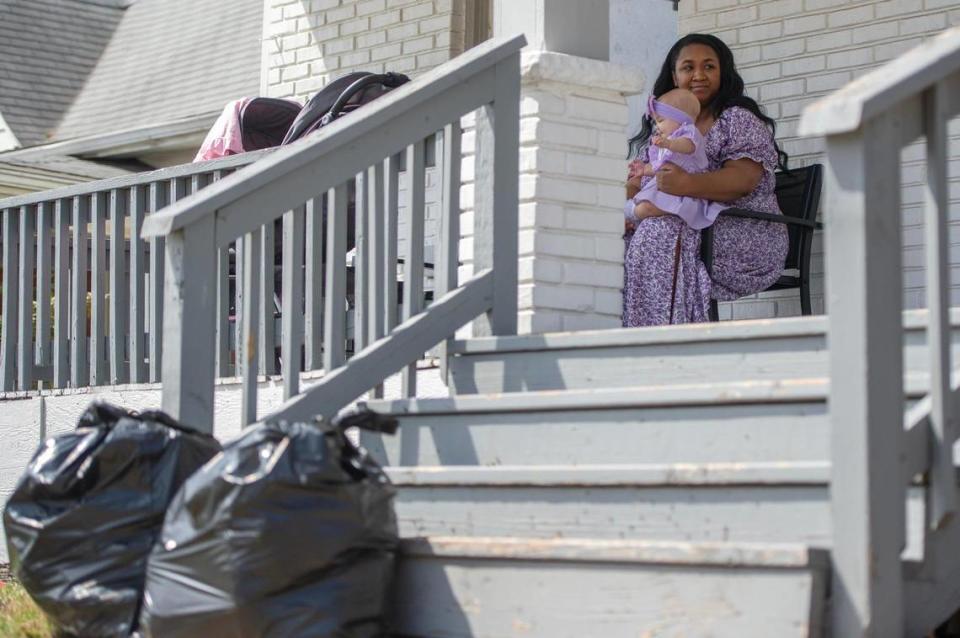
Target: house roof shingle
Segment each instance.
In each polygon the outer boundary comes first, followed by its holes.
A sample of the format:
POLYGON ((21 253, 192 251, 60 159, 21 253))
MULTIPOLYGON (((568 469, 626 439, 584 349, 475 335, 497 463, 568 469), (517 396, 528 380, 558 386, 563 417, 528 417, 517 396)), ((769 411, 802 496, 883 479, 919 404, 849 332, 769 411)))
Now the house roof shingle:
POLYGON ((11 131, 25 147, 45 143, 84 84, 124 14, 121 7, 85 0, 0 0, 0 111, 11 131))
POLYGON ((128 9, 88 80, 57 128, 54 139, 63 140, 173 121, 205 113, 218 114, 227 100, 259 93, 263 0, 137 0, 128 9))
POLYGON ((55 156, 30 159, 7 159, 0 155, 0 199, 77 183, 126 175, 137 171, 139 167, 133 166, 125 167, 84 160, 70 157, 55 156))

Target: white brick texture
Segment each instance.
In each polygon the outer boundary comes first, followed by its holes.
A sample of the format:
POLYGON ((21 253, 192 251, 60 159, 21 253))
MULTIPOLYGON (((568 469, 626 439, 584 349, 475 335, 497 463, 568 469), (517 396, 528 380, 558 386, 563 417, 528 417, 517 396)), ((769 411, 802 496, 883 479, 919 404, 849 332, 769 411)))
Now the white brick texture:
MULTIPOLYGON (((704 30, 716 34, 730 46, 752 97, 758 99, 767 112, 778 121, 778 142, 789 155, 792 167, 823 161, 823 140, 800 139, 795 134, 803 107, 892 59, 948 27, 960 24, 960 0, 741 0, 737 2, 718 0, 682 0, 679 18, 680 35, 704 30)), ((916 143, 903 152, 904 304, 910 308, 926 306, 923 277, 922 182, 925 173, 924 146, 916 143)), ((750 297, 730 304, 721 304, 721 318, 750 318, 795 315, 800 313, 797 291, 785 291, 750 297)), ((951 261, 955 271, 952 304, 960 301, 960 161, 960 128, 955 121, 950 126, 951 261)), ((824 311, 822 237, 815 237, 812 268, 814 313, 824 311)))
MULTIPOLYGON (((523 75, 520 130, 519 223, 519 332, 530 333, 619 327, 623 276, 623 228, 624 130, 629 116, 624 92, 635 92, 642 86, 640 80, 620 69, 609 73, 616 81, 598 80, 583 63, 595 71, 614 69, 615 65, 548 53, 553 57, 543 64, 545 69, 555 62, 564 69, 563 77, 542 78, 535 70, 523 75)), ((462 204, 466 211, 461 220, 464 275, 470 271, 469 246, 472 229, 474 122, 474 117, 465 118, 462 204)), ((524 69, 535 68, 533 54, 524 54, 524 69)))
POLYGON ((385 72, 393 71, 415 76, 446 61, 462 52, 464 44, 464 0, 265 0, 264 67, 262 71, 265 94, 275 97, 292 97, 305 100, 332 79, 353 71, 385 72))

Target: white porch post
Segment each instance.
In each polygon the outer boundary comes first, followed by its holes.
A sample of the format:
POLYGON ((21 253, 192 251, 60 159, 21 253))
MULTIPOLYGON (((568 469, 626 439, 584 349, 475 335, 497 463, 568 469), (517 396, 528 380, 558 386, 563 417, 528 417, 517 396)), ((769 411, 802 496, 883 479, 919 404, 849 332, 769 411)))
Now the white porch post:
POLYGON ((905 489, 902 466, 903 432, 903 360, 901 348, 888 345, 901 343, 902 302, 901 237, 899 154, 890 150, 904 127, 896 115, 882 114, 862 125, 861 131, 827 136, 826 189, 826 248, 829 321, 831 454, 832 550, 832 630, 834 636, 892 637, 904 635, 902 566, 900 556, 905 540, 905 489))
MULTIPOLYGON (((623 246, 622 208, 626 167, 627 95, 638 93, 644 87, 641 71, 609 63, 609 0, 531 0, 520 3, 510 0, 494 0, 494 36, 507 36, 523 32, 531 44, 522 53, 521 70, 522 78, 520 136, 518 330, 521 334, 620 326, 623 246)), ((464 152, 469 155, 474 150, 465 143, 464 152)))

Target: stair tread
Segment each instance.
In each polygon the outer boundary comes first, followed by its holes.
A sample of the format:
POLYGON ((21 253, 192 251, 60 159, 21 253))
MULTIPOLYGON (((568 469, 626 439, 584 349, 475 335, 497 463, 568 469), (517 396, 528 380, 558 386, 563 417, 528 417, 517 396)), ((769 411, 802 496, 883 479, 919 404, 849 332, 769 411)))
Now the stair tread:
POLYGON ((767 543, 658 541, 640 540, 561 538, 549 539, 505 537, 428 536, 400 540, 401 555, 443 558, 485 558, 502 560, 635 563, 657 565, 707 565, 719 567, 741 567, 815 569, 827 569, 829 564, 829 551, 797 543, 767 543))
POLYGON ((744 463, 740 462, 655 464, 490 466, 389 466, 385 469, 394 484, 401 487, 458 486, 594 487, 611 486, 764 486, 829 485, 830 463, 817 461, 794 462, 744 463))
MULTIPOLYGON (((450 354, 476 354, 533 351, 554 348, 586 348, 637 345, 663 345, 704 341, 720 341, 790 337, 823 336, 827 329, 827 316, 817 316, 727 321, 723 322, 635 328, 609 329, 545 333, 545 334, 484 337, 455 340, 450 347, 450 354)), ((921 330, 926 327, 927 310, 912 310, 903 312, 903 325, 906 330, 921 330)), ((950 315, 951 325, 960 326, 960 309, 952 308, 950 315)))
MULTIPOLYGON (((646 384, 641 386, 532 390, 478 394, 455 394, 448 397, 360 400, 357 405, 379 412, 400 415, 409 414, 430 415, 451 414, 604 409, 655 407, 825 402, 828 398, 831 385, 826 377, 810 377, 772 380, 749 380, 695 383, 646 384)), ((928 374, 917 373, 905 375, 904 391, 907 399, 919 399, 925 396, 928 386, 928 374)))
POLYGON ((765 338, 812 336, 824 335, 826 328, 825 316, 731 321, 724 322, 635 328, 605 329, 546 333, 534 335, 522 335, 478 337, 453 341, 450 348, 451 354, 475 354, 493 352, 516 352, 554 348, 585 348, 651 344, 658 345, 704 341, 717 341, 765 338))
POLYGON ((754 403, 824 401, 829 391, 828 379, 821 377, 804 379, 737 381, 732 382, 647 385, 632 387, 596 388, 457 395, 443 398, 417 398, 367 401, 360 404, 379 412, 396 413, 437 414, 479 412, 496 412, 634 407, 712 405, 754 403))

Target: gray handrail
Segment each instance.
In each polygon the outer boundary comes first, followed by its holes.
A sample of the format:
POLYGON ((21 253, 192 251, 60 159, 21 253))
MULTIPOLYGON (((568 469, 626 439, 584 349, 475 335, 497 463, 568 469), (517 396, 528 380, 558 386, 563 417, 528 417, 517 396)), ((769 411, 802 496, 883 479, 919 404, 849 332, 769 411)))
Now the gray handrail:
POLYGON ((833 519, 833 576, 832 635, 903 636, 911 628, 944 620, 927 616, 931 608, 905 607, 905 601, 916 601, 911 584, 904 584, 900 554, 904 542, 906 485, 919 472, 929 477, 925 561, 945 561, 945 556, 926 553, 943 533, 956 534, 958 495, 952 448, 957 439, 957 398, 951 384, 947 207, 947 123, 960 109, 960 30, 955 27, 805 109, 800 125, 801 134, 826 138, 825 204, 827 288, 829 292, 830 396, 832 467, 831 492, 833 519), (929 396, 909 412, 905 426, 903 404, 902 304, 900 178, 900 149, 921 136, 926 137, 927 165, 925 226, 930 386, 929 396))
MULTIPOLYGON (((142 238, 165 241, 166 259, 162 357, 163 409, 182 421, 206 430, 212 429, 216 347, 214 318, 219 316, 215 289, 218 253, 235 240, 243 271, 237 282, 244 294, 242 322, 238 323, 238 368, 242 377, 242 417, 245 425, 257 419, 257 376, 262 322, 258 309, 261 287, 273 274, 261 257, 272 244, 264 241, 278 218, 283 217, 282 347, 285 407, 267 418, 328 416, 403 368, 405 391, 415 393, 415 364, 425 350, 447 339, 472 319, 477 334, 515 334, 517 321, 517 267, 520 59, 524 37, 487 41, 330 126, 145 218, 142 238), (441 130, 444 140, 442 221, 443 256, 437 278, 440 298, 422 312, 422 299, 426 142, 441 130), (458 286, 456 278, 459 211, 460 119, 477 109, 473 278, 458 286), (321 215, 326 217, 324 378, 301 393, 299 377, 304 331, 304 290, 315 293, 308 305, 316 307, 320 265, 317 248, 321 215), (345 362, 343 316, 348 186, 354 191, 358 268, 355 274, 353 346, 362 350, 345 362), (406 207, 403 322, 394 328, 391 292, 396 284, 399 153, 406 152, 406 207)), ((310 360, 317 360, 315 330, 311 329, 310 360)))

